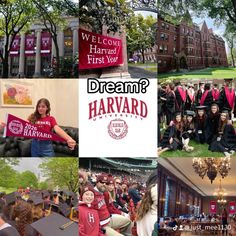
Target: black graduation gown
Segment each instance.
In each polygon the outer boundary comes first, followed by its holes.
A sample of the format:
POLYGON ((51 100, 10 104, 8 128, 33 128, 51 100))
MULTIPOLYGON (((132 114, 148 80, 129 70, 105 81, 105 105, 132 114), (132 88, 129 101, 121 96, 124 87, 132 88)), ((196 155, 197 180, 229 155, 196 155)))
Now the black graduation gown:
POLYGON ((168 126, 170 122, 173 118, 174 112, 175 114, 175 107, 176 109, 175 104, 176 100, 175 99, 175 95, 173 91, 172 91, 166 94, 166 112, 167 124, 168 126))
MULTIPOLYGON (((178 86, 175 90, 176 104, 177 104, 176 107, 176 111, 180 111, 183 112, 185 103, 187 101, 183 101, 179 91, 178 88, 178 86)), ((185 92, 186 94, 186 91, 185 92)))
POLYGON ((209 145, 211 143, 215 135, 217 135, 218 131, 219 121, 220 117, 220 113, 218 113, 214 115, 212 114, 209 115, 206 120, 206 141, 209 145))
POLYGON ((212 91, 210 90, 209 90, 207 95, 205 99, 203 104, 201 104, 207 107, 207 110, 206 108, 207 112, 210 110, 211 105, 213 101, 212 91))
POLYGON ((195 121, 195 138, 196 142, 200 143, 202 144, 206 142, 206 116, 204 119, 200 119, 196 118, 195 121))
MULTIPOLYGON (((220 112, 225 109, 229 109, 231 111, 232 109, 229 104, 225 93, 225 88, 223 88, 220 92, 219 100, 218 101, 220 112)), ((235 105, 234 110, 236 107, 236 95, 235 98, 235 105)))
POLYGON ((236 151, 236 135, 235 130, 233 126, 229 124, 226 124, 224 128, 223 133, 220 140, 217 140, 218 137, 220 137, 220 134, 216 135, 211 143, 210 142, 209 149, 213 152, 228 152, 232 150, 236 151))
POLYGON ((168 147, 171 150, 175 150, 179 149, 181 150, 183 146, 183 145, 181 141, 181 133, 180 131, 176 129, 175 125, 171 125, 173 126, 169 126, 165 131, 163 137, 161 141, 161 145, 159 145, 163 148, 164 148, 168 147), (173 138, 173 140, 172 144, 169 143, 170 138, 173 138))
POLYGON ((196 97, 196 101, 195 99, 196 105, 197 106, 201 105, 200 104, 200 101, 203 94, 201 89, 200 88, 197 92, 196 97))
POLYGON ((193 110, 194 108, 194 101, 191 100, 188 94, 187 95, 185 106, 185 110, 193 110))
POLYGON ((193 139, 195 135, 195 131, 194 127, 189 127, 192 125, 188 123, 184 125, 184 127, 183 131, 182 136, 184 139, 189 139, 187 138, 192 139, 193 139))

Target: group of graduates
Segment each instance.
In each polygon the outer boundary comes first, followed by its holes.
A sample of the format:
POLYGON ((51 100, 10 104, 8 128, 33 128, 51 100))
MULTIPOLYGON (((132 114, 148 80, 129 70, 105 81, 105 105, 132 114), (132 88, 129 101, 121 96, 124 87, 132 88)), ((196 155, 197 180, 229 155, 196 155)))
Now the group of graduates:
POLYGON ((182 85, 179 81, 174 84, 172 82, 165 85, 159 85, 158 90, 158 154, 168 150, 184 150, 191 153, 194 149, 194 147, 189 145, 190 140, 195 140, 197 143, 209 145, 208 149, 214 152, 222 152, 226 157, 230 157, 236 150, 236 135, 233 123, 233 116, 236 115, 236 101, 235 90, 232 84, 232 79, 225 79, 223 88, 219 89, 217 84, 213 84, 200 82, 198 90, 193 84, 182 85), (161 135, 161 124, 165 127, 163 135, 161 135))
POLYGON ((79 191, 80 195, 79 208, 79 236, 123 236, 121 235, 129 236, 157 236, 157 170, 151 174, 146 182, 145 187, 140 188, 141 183, 135 182, 137 181, 130 182, 126 179, 123 179, 119 176, 112 176, 111 174, 101 173, 96 176, 96 180, 92 179, 86 171, 81 169, 79 173, 79 191))
POLYGON ((0 193, 0 236, 50 236, 55 235, 70 236, 74 236, 78 235, 78 201, 77 194, 70 191, 57 191, 37 190, 31 191, 29 187, 26 189, 18 189, 18 191, 7 194, 3 192, 0 193))

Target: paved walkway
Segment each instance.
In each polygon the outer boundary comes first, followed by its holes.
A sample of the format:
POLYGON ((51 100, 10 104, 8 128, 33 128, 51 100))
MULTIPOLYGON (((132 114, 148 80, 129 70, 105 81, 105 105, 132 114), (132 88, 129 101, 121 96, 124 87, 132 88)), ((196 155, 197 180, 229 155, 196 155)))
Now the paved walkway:
POLYGON ((128 71, 130 74, 132 79, 133 78, 157 78, 157 73, 155 72, 145 70, 136 66, 135 67, 131 66, 128 67, 128 71))

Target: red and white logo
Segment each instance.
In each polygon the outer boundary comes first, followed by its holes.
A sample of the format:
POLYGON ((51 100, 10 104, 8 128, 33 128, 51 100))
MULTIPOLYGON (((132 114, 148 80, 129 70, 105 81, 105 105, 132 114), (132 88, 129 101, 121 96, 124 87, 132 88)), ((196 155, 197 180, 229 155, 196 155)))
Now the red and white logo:
POLYGON ((110 136, 114 139, 118 140, 123 138, 127 135, 128 131, 128 126, 127 124, 124 120, 120 119, 113 119, 115 120, 111 120, 108 126, 108 132, 110 136))
POLYGON ((16 120, 12 120, 9 124, 9 130, 14 134, 22 134, 23 132, 23 125, 20 121, 16 120))

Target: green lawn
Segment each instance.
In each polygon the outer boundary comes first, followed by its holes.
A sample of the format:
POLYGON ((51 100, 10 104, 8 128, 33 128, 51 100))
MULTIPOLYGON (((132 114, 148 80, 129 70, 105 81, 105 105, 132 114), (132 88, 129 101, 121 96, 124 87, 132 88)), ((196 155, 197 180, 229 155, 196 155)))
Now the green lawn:
POLYGON ((140 67, 140 66, 143 67, 155 67, 157 70, 157 63, 145 63, 143 64, 142 62, 138 62, 136 63, 128 63, 129 66, 133 66, 140 67))
POLYGON ((158 74, 158 79, 168 79, 166 78, 175 79, 194 79, 194 78, 198 79, 202 78, 209 79, 217 79, 232 78, 236 78, 236 68, 208 68, 206 69, 198 70, 182 73, 184 72, 176 73, 164 73, 158 74))
POLYGON ((0 192, 6 192, 6 194, 11 193, 15 191, 17 191, 17 189, 13 188, 5 188, 0 186, 0 192))
MULTIPOLYGON (((172 151, 167 151, 161 154, 160 157, 224 157, 224 154, 222 153, 216 152, 212 152, 208 150, 208 145, 206 144, 199 144, 194 141, 190 141, 190 146, 192 146, 194 147, 194 151, 190 152, 187 152, 182 150, 172 151)), ((235 157, 236 157, 236 153, 232 156, 235 157)))

